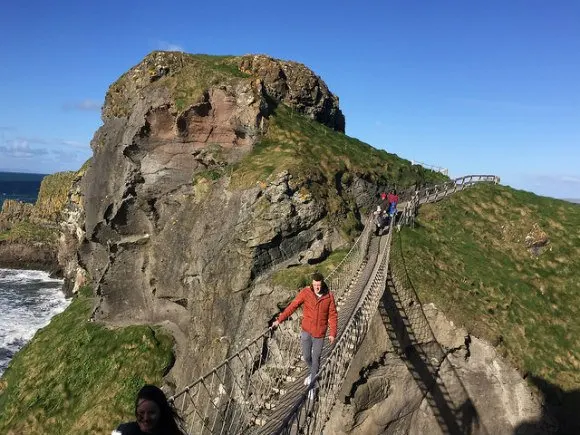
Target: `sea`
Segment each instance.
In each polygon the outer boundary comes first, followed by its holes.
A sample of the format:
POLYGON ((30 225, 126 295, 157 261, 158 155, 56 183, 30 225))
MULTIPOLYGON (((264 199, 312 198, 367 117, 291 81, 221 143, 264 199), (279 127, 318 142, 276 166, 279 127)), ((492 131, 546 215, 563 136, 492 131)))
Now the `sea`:
MULTIPOLYGON (((6 369, 14 354, 24 346, 34 335, 41 328, 47 325, 53 316, 63 311, 68 305, 70 301, 62 292, 63 280, 51 278, 48 272, 32 270, 0 269, 0 377, 6 369)), ((5 199, 14 199, 34 203, 37 197, 41 181, 44 175, 38 174, 14 173, 0 172, 0 207, 5 199)))
POLYGON ((45 175, 43 174, 27 173, 5 172, 0 172, 0 210, 5 199, 15 199, 25 202, 34 203, 38 196, 41 182, 45 175))

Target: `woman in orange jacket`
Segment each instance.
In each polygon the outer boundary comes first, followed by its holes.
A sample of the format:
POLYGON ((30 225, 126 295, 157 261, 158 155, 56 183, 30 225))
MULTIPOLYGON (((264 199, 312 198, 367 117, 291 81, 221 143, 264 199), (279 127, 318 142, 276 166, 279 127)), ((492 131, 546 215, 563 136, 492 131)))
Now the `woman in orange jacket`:
POLYGON ((334 297, 324 282, 323 276, 317 272, 312 275, 312 284, 300 290, 298 294, 272 325, 275 328, 290 316, 299 306, 303 304, 303 311, 301 341, 304 359, 309 368, 309 376, 305 379, 304 384, 310 386, 313 382, 318 371, 321 354, 325 336, 328 328, 330 329, 328 338, 331 344, 335 342, 337 331, 337 321, 338 317, 334 297))

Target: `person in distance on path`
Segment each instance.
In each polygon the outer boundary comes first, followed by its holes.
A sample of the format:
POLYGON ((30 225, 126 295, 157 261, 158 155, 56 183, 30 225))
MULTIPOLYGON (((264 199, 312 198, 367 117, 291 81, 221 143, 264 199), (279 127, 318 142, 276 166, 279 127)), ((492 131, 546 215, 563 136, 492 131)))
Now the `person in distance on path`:
POLYGON ((387 200, 388 199, 389 206, 388 210, 389 214, 391 217, 397 214, 397 206, 399 201, 399 197, 395 188, 388 194, 387 200))
POLYGON ((387 199, 388 199, 389 206, 388 210, 389 222, 394 218, 396 218, 397 212, 397 207, 399 200, 396 189, 393 189, 388 195, 387 199))
POLYGON ((302 288, 294 299, 278 317, 272 325, 274 329, 290 316, 302 304, 303 310, 301 342, 304 359, 309 368, 309 373, 303 384, 310 386, 314 381, 319 368, 320 359, 325 336, 328 328, 330 329, 328 338, 331 344, 335 342, 337 331, 337 322, 338 316, 334 296, 329 290, 321 274, 317 272, 312 275, 312 282, 310 286, 302 288))

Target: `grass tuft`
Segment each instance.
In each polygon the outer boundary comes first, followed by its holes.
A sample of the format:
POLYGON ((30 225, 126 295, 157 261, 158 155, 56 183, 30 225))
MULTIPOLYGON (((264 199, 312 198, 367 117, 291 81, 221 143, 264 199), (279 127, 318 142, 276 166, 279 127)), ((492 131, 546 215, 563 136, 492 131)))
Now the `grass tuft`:
POLYGON ((335 269, 338 265, 346 256, 348 252, 348 249, 341 249, 333 252, 323 261, 314 265, 301 265, 281 270, 275 273, 272 278, 272 284, 277 285, 292 289, 303 287, 311 283, 311 275, 316 271, 318 271, 326 277, 331 271, 335 269))

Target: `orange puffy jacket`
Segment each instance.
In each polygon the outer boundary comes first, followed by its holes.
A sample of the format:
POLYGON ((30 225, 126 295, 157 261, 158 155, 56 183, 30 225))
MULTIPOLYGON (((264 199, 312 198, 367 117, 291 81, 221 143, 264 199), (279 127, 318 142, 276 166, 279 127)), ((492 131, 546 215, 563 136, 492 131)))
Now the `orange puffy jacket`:
POLYGON ((282 313, 278 316, 277 320, 280 324, 289 317, 300 305, 304 304, 303 310, 302 329, 311 335, 316 338, 324 338, 328 325, 330 329, 329 335, 335 337, 337 333, 337 321, 338 317, 334 297, 331 292, 324 294, 319 298, 315 295, 314 290, 310 287, 304 287, 295 298, 282 313))

